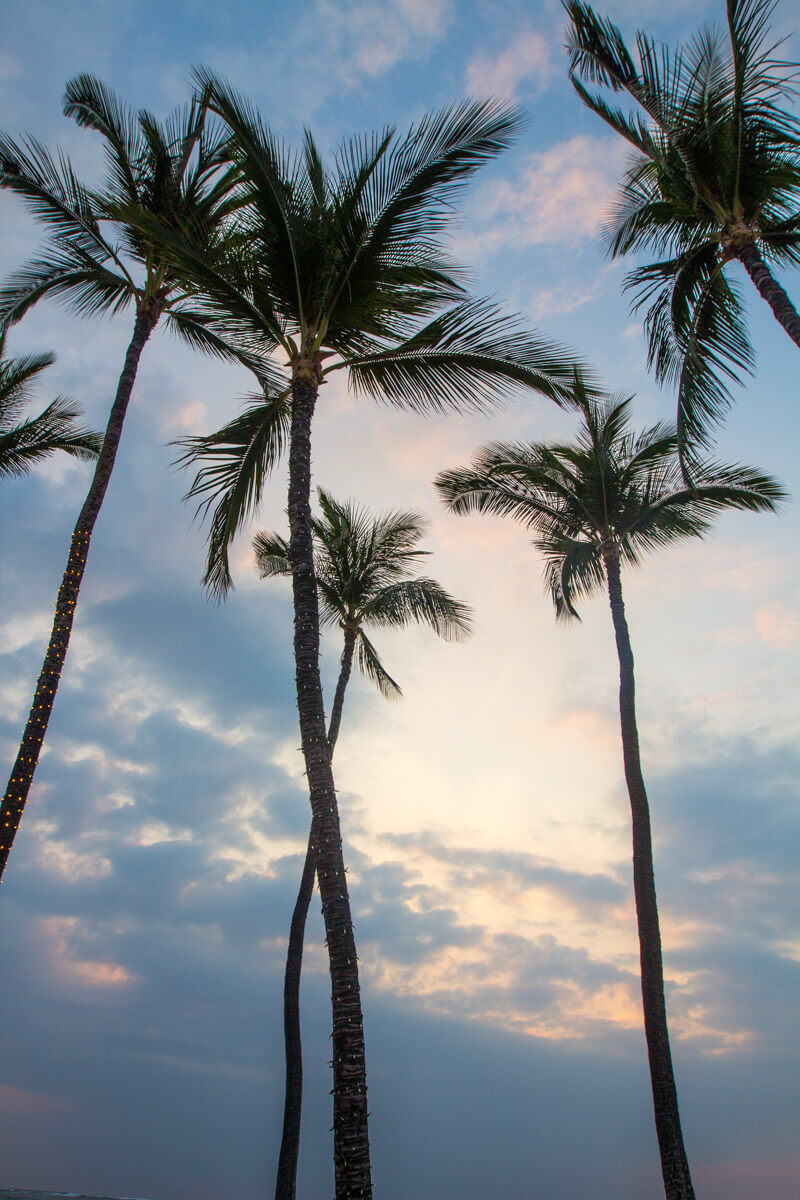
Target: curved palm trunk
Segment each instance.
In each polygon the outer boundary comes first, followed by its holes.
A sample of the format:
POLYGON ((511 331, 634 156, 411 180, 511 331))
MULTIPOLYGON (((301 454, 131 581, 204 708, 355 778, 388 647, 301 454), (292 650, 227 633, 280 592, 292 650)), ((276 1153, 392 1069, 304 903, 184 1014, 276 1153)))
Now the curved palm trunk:
POLYGON ((372 1191, 369 1152, 365 1054, 357 961, 343 857, 338 812, 327 734, 319 669, 319 615, 313 557, 310 499, 310 432, 318 385, 315 366, 307 362, 296 365, 293 378, 289 471, 289 500, 290 550, 294 603, 294 641, 297 695, 302 747, 308 779, 312 812, 311 843, 316 859, 331 974, 333 1030, 334 1155, 336 1200, 371 1200, 372 1191))
POLYGON ((754 242, 748 242, 740 248, 737 255, 763 299, 769 304, 776 318, 796 345, 800 346, 800 317, 784 289, 771 273, 754 242))
POLYGON ((603 555, 620 668, 620 715, 625 776, 631 804, 633 841, 633 875, 640 953, 643 1012, 656 1126, 666 1200, 695 1200, 680 1122, 677 1095, 670 1050, 664 991, 660 930, 654 876, 649 808, 641 767, 635 709, 634 663, 623 603, 618 556, 615 549, 607 547, 603 555))
POLYGON ((30 713, 0 811, 0 879, 3 873, 27 799, 45 736, 70 640, 76 604, 84 572, 92 534, 111 476, 141 353, 161 314, 161 303, 151 302, 140 307, 111 410, 101 450, 90 487, 73 532, 66 568, 58 594, 52 632, 37 685, 30 713))
POLYGON ((351 673, 354 653, 357 637, 357 629, 348 627, 344 632, 344 638, 343 649, 340 662, 340 670, 332 708, 328 732, 328 741, 330 754, 332 759, 339 732, 345 694, 351 673))
MULTIPOLYGON (((301 1125, 303 1070, 299 999, 305 928, 313 892, 316 869, 313 828, 309 839, 300 886, 291 921, 284 980, 284 1026, 286 1074, 283 1130, 276 1180, 275 1200, 294 1200, 296 1193, 296 1179, 301 1125)), ((332 757, 340 725, 345 692, 351 672, 357 631, 347 629, 328 733, 329 752, 332 757)))

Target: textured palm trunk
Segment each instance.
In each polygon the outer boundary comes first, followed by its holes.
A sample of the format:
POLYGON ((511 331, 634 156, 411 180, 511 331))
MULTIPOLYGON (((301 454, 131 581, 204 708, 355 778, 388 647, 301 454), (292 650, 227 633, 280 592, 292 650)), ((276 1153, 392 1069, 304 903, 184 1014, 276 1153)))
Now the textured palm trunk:
POLYGON ((98 459, 91 484, 73 532, 66 568, 58 594, 52 631, 29 716, 0 811, 0 879, 3 874, 28 796, 44 740, 69 644, 78 596, 85 569, 92 534, 111 476, 141 353, 160 316, 162 305, 156 301, 140 306, 98 459))
POLYGON ((342 851, 339 818, 327 735, 319 667, 319 615, 313 557, 310 499, 310 430, 317 392, 316 364, 303 362, 295 366, 292 388, 289 476, 290 553, 294 602, 294 641, 297 695, 302 747, 308 780, 312 813, 312 850, 316 858, 332 985, 333 1118, 336 1200, 370 1200, 372 1193, 369 1152, 365 1054, 357 960, 342 851))
POLYGON ((763 299, 769 304, 776 318, 796 345, 800 346, 800 317, 784 289, 774 277, 764 261, 754 241, 748 241, 738 251, 737 255, 763 299))
POLYGON ((632 813, 634 889, 640 952, 642 1001, 655 1119, 666 1200, 695 1200, 680 1122, 677 1094, 670 1051, 664 990, 660 930, 654 876, 649 806, 641 766, 635 708, 634 663, 623 602, 618 555, 614 547, 606 546, 603 555, 620 668, 620 715, 625 775, 632 813))
MULTIPOLYGON (((301 1123, 303 1074, 300 1014, 300 984, 306 923, 312 897, 316 872, 315 842, 313 828, 310 835, 298 894, 291 921, 284 980, 284 1022, 286 1075, 283 1129, 276 1181, 275 1200, 295 1200, 301 1123)), ((343 652, 328 732, 329 751, 332 758, 341 720, 345 692, 351 672, 357 631, 346 629, 343 652)))

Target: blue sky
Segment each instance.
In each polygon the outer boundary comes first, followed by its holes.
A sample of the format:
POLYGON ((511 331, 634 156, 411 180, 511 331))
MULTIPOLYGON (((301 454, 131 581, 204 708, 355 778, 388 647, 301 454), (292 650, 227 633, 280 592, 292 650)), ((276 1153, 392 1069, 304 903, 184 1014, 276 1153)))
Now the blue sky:
MULTIPOLYGON (((171 468, 174 438, 213 429, 233 414, 250 386, 247 375, 197 357, 158 333, 145 351, 112 485, 96 531, 70 654, 34 789, 1 891, 0 944, 6 1017, 0 1036, 0 1185, 174 1200, 260 1197, 271 1184, 281 1115, 280 981, 285 939, 308 827, 293 703, 288 588, 256 578, 247 532, 234 549, 236 592, 218 609, 200 591, 204 534, 180 499, 189 481, 171 468)), ((491 439, 569 436, 573 419, 539 399, 523 397, 492 417, 423 419, 354 401, 340 382, 325 387, 315 425, 315 482, 377 510, 414 506, 428 515, 429 572, 476 611, 474 637, 448 646, 424 631, 381 637, 380 650, 406 695, 390 706, 358 679, 349 692, 336 763, 364 988, 376 1196, 464 1200, 488 1196, 633 1200, 658 1194, 659 1179, 639 1003, 627 809, 618 739, 615 651, 604 598, 585 603, 581 625, 557 629, 525 531, 492 518, 455 519, 438 508, 430 480, 491 439)), ((727 516, 709 541, 672 548, 623 579, 636 659, 644 761, 651 797, 673 1047, 688 1151, 703 1200, 786 1200, 797 1190, 798 824, 797 688, 799 639, 796 504, 775 517, 727 516)), ((646 374, 643 336, 619 289, 625 269, 604 259, 596 235, 625 157, 573 95, 566 80, 560 5, 418 0, 273 4, 30 2, 6 13, 0 61, 1 125, 63 146, 90 181, 102 164, 98 141, 60 115, 64 82, 79 71, 95 72, 131 102, 162 114, 187 96, 190 66, 201 61, 231 78, 291 142, 308 123, 326 151, 353 130, 407 124, 431 107, 487 92, 518 98, 531 118, 521 142, 474 181, 451 232, 479 292, 495 295, 547 336, 575 346, 616 389, 634 394, 637 423, 671 415, 671 401, 646 374)), ((85 466, 55 459, 30 478, 3 484, 0 577, 0 749, 10 764, 33 691, 72 525, 88 480, 85 466)), ((759 364, 719 437, 719 455, 772 470, 797 495, 797 352, 754 293, 747 306, 759 364)), ((69 393, 101 427, 131 330, 127 316, 93 326, 44 304, 9 335, 9 352, 56 351, 41 397, 69 393)), ((327 973, 318 912, 309 931, 304 997, 307 1080, 299 1200, 331 1191, 327 973)), ((618 2, 606 9, 630 34, 638 22, 670 41, 721 15, 721 4, 618 2)), ((12 197, 0 193, 0 272, 8 273, 36 248, 39 232, 12 197)), ((284 470, 269 485, 257 527, 283 527, 284 470)), ((333 633, 324 644, 325 685, 333 688, 339 649, 333 633)), ((790 33, 786 2, 775 28, 790 33)))

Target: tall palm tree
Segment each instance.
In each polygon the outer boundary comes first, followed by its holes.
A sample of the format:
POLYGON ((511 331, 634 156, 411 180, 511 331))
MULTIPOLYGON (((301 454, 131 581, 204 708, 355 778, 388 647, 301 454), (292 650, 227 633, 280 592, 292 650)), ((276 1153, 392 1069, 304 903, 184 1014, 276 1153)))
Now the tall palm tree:
POLYGON ((40 374, 56 360, 50 353, 16 359, 3 357, 5 334, 0 330, 0 477, 25 474, 39 461, 57 450, 62 450, 79 459, 88 460, 98 458, 102 439, 98 434, 79 427, 80 409, 67 399, 59 396, 34 418, 20 419, 30 399, 34 384, 40 374))
POLYGON ((619 700, 624 769, 632 816, 634 887, 640 954, 643 1012, 656 1126, 666 1200, 695 1200, 684 1146, 670 1050, 664 992, 661 942, 654 876, 649 807, 641 765, 635 706, 634 664, 621 587, 621 565, 638 565, 643 554, 685 537, 705 535, 715 514, 729 508, 772 511, 785 494, 774 480, 746 467, 713 464, 698 468, 693 488, 684 486, 677 457, 677 435, 674 429, 660 424, 637 436, 629 430, 629 399, 590 399, 577 381, 575 398, 583 422, 575 444, 496 445, 481 451, 473 467, 441 473, 435 485, 448 506, 457 513, 480 511, 513 517, 536 533, 535 543, 545 556, 545 574, 558 618, 577 617, 576 600, 605 585, 609 598, 620 668, 619 700))
MULTIPOLYGON (((424 577, 408 578, 424 552, 416 547, 426 528, 424 518, 417 512, 397 512, 377 518, 350 503, 342 504, 322 489, 317 489, 321 516, 312 518, 315 552, 314 563, 322 626, 338 626, 343 632, 343 649, 328 729, 329 752, 333 755, 340 727, 344 700, 355 657, 358 667, 387 699, 401 696, 401 688, 385 669, 364 627, 397 628, 426 623, 441 637, 450 640, 465 636, 470 630, 469 608, 452 598, 436 581, 424 577)), ((316 874, 314 838, 311 833, 291 923, 284 982, 284 1022, 286 1061, 286 1085, 283 1131, 276 1181, 276 1200, 295 1200, 302 1103, 302 1054, 299 1008, 299 993, 305 928, 316 874)), ((291 576, 289 544, 277 534, 258 533, 252 542, 261 577, 291 576)))
MULTIPOLYGON (((25 731, 0 809, 0 878, 4 870, 33 779, 63 667, 92 533, 109 483, 142 350, 159 321, 193 345, 216 354, 232 357, 233 351, 192 306, 190 294, 172 267, 134 220, 146 214, 169 227, 179 228, 200 248, 225 221, 230 212, 229 179, 222 167, 224 140, 219 129, 207 128, 204 105, 195 101, 160 124, 149 112, 128 110, 99 80, 82 74, 67 84, 64 111, 81 125, 99 132, 105 140, 107 171, 104 190, 95 192, 81 185, 63 154, 55 158, 34 138, 18 142, 0 134, 0 186, 15 192, 52 235, 39 257, 19 270, 0 290, 0 328, 17 321, 39 300, 49 296, 65 302, 80 315, 93 316, 133 308, 134 326, 94 475, 72 536, 66 568, 58 594, 53 627, 25 731)), ((245 352, 240 356, 256 370, 256 362, 245 352)))
POLYGON ((624 286, 634 291, 634 309, 645 307, 650 362, 659 380, 678 385, 678 430, 682 455, 689 463, 692 449, 710 446, 710 428, 730 403, 729 383, 753 365, 739 292, 726 273, 727 263, 738 260, 787 333, 800 347, 800 316, 770 267, 796 266, 800 261, 800 120, 790 111, 799 64, 782 61, 768 27, 777 0, 726 0, 727 36, 704 28, 688 44, 673 51, 637 32, 638 67, 618 28, 580 0, 564 0, 571 22, 567 40, 573 84, 584 103, 621 135, 635 151, 607 229, 607 245, 613 256, 647 251, 658 259, 629 273, 624 286), (586 89, 580 79, 629 95, 640 111, 626 114, 586 89))
MULTIPOLYGON (((345 141, 328 170, 309 132, 299 153, 288 152, 250 104, 203 70, 197 80, 230 132, 228 151, 240 175, 238 224, 242 235, 236 247, 200 255, 177 233, 164 240, 206 296, 208 320, 230 324, 266 353, 281 352, 289 362, 285 384, 263 408, 271 433, 262 442, 273 463, 287 410, 289 427, 289 554, 292 570, 297 701, 331 974, 333 1018, 334 1159, 337 1200, 366 1200, 371 1194, 364 1043, 357 962, 319 670, 319 622, 310 501, 312 419, 321 387, 334 371, 346 370, 353 390, 417 412, 483 408, 523 386, 562 400, 573 370, 568 354, 507 322, 493 305, 466 296, 461 271, 442 254, 439 235, 457 192, 479 166, 506 147, 520 124, 516 109, 494 102, 461 104, 427 116, 401 138, 393 130, 345 141)), ((249 432, 239 425, 194 446, 194 458, 210 457, 192 491, 215 505, 206 583, 220 596, 230 584, 226 546, 259 498, 266 460, 252 451, 260 427, 253 412, 249 432)))

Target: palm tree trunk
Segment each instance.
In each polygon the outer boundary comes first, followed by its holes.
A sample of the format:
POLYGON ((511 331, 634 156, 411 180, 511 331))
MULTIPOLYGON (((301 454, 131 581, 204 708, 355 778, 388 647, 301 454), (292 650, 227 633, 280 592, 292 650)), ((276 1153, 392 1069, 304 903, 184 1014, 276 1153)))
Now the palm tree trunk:
POLYGON ((620 715, 625 775, 632 813, 634 890, 640 951, 641 981, 644 1021, 656 1126, 666 1200, 695 1200, 680 1122, 677 1095, 670 1050, 664 991, 661 940, 654 876, 649 806, 641 766, 635 708, 634 663, 622 595, 618 554, 614 547, 606 546, 603 555, 620 668, 620 715))
POLYGON ((339 732, 345 693, 351 673, 354 653, 357 637, 357 629, 348 627, 344 632, 344 641, 342 654, 340 662, 340 670, 332 708, 328 731, 328 741, 330 753, 332 758, 339 732))
MULTIPOLYGON (((284 1023, 286 1078, 283 1129, 276 1181, 275 1200, 295 1200, 301 1122, 303 1073, 299 999, 305 928, 313 892, 316 869, 313 827, 309 839, 300 886, 291 921, 284 980, 284 1023)), ((351 673, 357 631, 347 629, 328 733, 328 741, 331 758, 338 735, 346 687, 351 673)))
POLYGON ((66 568, 58 594, 52 631, 29 716, 0 811, 0 880, 3 873, 27 799, 45 736, 70 640, 76 604, 84 572, 92 534, 112 472, 141 353, 160 316, 162 304, 156 301, 140 305, 106 429, 104 440, 90 487, 73 532, 66 568))
POLYGON ((775 279, 762 257, 754 241, 748 241, 738 251, 739 258, 762 297, 770 306, 774 315, 792 340, 800 347, 800 316, 780 283, 775 279))
POLYGON ((291 920, 284 979, 285 1099, 282 1137, 276 1179, 275 1200, 295 1200, 302 1106, 303 1075, 299 996, 306 921, 313 893, 316 868, 314 849, 314 832, 312 827, 309 839, 299 891, 291 920))
POLYGON ((294 643, 298 707, 302 747, 308 779, 312 812, 312 846, 316 859, 331 974, 334 1123, 334 1155, 336 1200, 371 1200, 372 1192, 369 1152, 365 1054, 356 951, 342 851, 338 811, 327 736, 319 666, 319 616, 313 558, 310 494, 311 461, 310 432, 318 386, 314 364, 302 363, 295 367, 292 388, 288 507, 294 607, 294 643))

